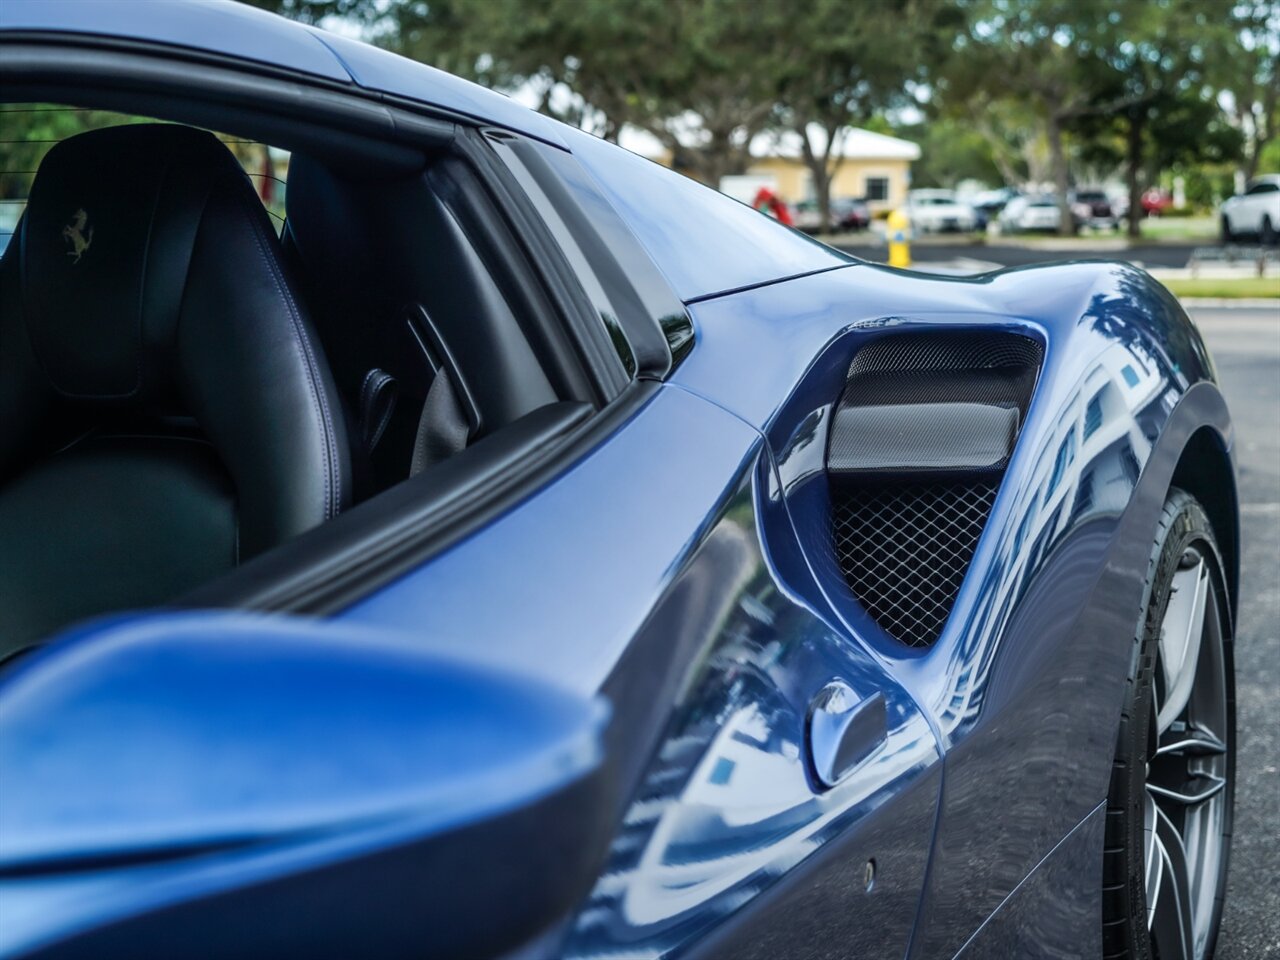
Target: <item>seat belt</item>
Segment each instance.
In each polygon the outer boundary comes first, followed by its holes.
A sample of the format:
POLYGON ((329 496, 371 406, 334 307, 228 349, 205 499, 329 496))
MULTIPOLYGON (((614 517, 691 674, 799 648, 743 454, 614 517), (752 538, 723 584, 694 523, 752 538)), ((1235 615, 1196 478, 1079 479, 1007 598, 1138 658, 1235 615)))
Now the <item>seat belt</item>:
POLYGON ((359 401, 360 439, 367 454, 372 454, 382 437, 393 415, 398 395, 398 385, 395 378, 382 369, 374 368, 368 371, 362 383, 359 401))
POLYGON ((427 467, 440 462, 461 451, 466 447, 470 428, 445 367, 441 366, 432 381, 425 398, 414 445, 409 476, 415 476, 427 467))

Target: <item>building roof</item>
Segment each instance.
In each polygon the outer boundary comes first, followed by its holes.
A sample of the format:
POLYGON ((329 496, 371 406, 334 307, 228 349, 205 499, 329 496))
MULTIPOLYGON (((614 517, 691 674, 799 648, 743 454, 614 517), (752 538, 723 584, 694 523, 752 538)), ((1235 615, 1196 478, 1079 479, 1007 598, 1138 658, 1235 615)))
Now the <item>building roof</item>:
MULTIPOLYGON (((855 127, 841 128, 836 147, 839 156, 846 159, 871 160, 900 160, 913 161, 919 159, 921 151, 917 143, 855 127)), ((799 134, 793 130, 763 132, 752 138, 750 152, 755 159, 781 158, 798 160, 802 158, 802 147, 799 134)), ((619 139, 620 145, 633 152, 652 159, 664 157, 667 153, 665 146, 650 132, 627 125, 623 127, 619 139)), ((826 145, 826 134, 820 126, 813 124, 807 129, 810 142, 817 151, 826 145)), ((676 138, 687 146, 694 147, 698 144, 697 131, 690 127, 688 131, 679 131, 676 138)))
MULTIPOLYGON (((877 160, 891 159, 913 161, 919 159, 921 151, 917 143, 855 127, 843 127, 837 134, 834 153, 844 159, 877 160)), ((751 141, 750 150, 753 157, 762 158, 778 157, 788 159, 801 159, 804 153, 799 132, 787 130, 759 134, 751 141)), ((825 148, 827 139, 824 129, 816 124, 810 124, 806 132, 815 154, 825 148)))

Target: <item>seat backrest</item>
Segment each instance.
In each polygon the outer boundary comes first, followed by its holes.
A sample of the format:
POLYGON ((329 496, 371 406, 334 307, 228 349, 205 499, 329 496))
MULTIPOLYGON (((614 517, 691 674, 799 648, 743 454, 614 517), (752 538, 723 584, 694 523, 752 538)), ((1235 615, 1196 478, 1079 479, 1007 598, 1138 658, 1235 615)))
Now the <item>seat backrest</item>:
MULTIPOLYGON (((151 444, 143 456, 126 456, 146 437, 206 443, 209 462, 226 476, 209 487, 233 514, 234 550, 226 565, 253 556, 337 514, 349 500, 351 482, 346 432, 332 377, 266 214, 234 156, 210 133, 176 125, 139 123, 90 132, 65 140, 49 151, 36 176, 21 223, 0 268, 0 582, 32 547, 12 535, 16 527, 32 528, 33 474, 53 464, 66 475, 69 457, 84 460, 74 482, 62 477, 62 496, 76 490, 70 509, 82 511, 94 539, 93 517, 121 507, 98 483, 109 472, 117 483, 145 473, 143 485, 189 483, 190 448, 178 443, 151 444), (24 517, 5 516, 5 503, 21 489, 24 517), (107 449, 121 452, 104 466, 107 449)), ((137 516, 130 532, 112 522, 101 534, 122 542, 94 544, 103 562, 153 552, 172 526, 156 516, 137 516)), ((125 603, 147 602, 147 589, 132 589, 125 603)), ((3 629, 8 591, 0 584, 0 633, 3 629)))

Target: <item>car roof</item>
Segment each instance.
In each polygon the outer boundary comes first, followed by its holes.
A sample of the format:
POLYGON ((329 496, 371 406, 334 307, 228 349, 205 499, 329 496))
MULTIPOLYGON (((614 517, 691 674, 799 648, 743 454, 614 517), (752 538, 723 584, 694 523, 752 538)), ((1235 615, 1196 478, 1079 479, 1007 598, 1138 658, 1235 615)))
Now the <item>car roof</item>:
POLYGON ((505 96, 442 71, 353 40, 230 0, 153 0, 145 3, 109 0, 4 0, 0 5, 0 33, 72 34, 140 42, 260 63, 418 101, 565 146, 554 121, 505 96))

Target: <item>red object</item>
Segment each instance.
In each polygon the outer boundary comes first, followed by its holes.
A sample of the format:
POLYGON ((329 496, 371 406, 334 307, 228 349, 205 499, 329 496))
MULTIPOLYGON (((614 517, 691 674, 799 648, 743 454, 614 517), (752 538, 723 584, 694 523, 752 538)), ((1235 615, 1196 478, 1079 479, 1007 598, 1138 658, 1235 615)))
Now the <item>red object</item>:
POLYGON ((1174 201, 1168 191, 1153 187, 1142 193, 1141 204, 1145 213, 1151 215, 1158 215, 1172 206, 1174 201))
POLYGON ((270 148, 264 143, 262 149, 262 155, 261 176, 259 186, 260 197, 264 205, 270 206, 274 199, 276 178, 273 160, 270 153, 270 148))
POLYGON ((794 221, 787 205, 768 187, 761 187, 756 195, 752 205, 755 209, 772 217, 787 226, 794 226, 794 221))

